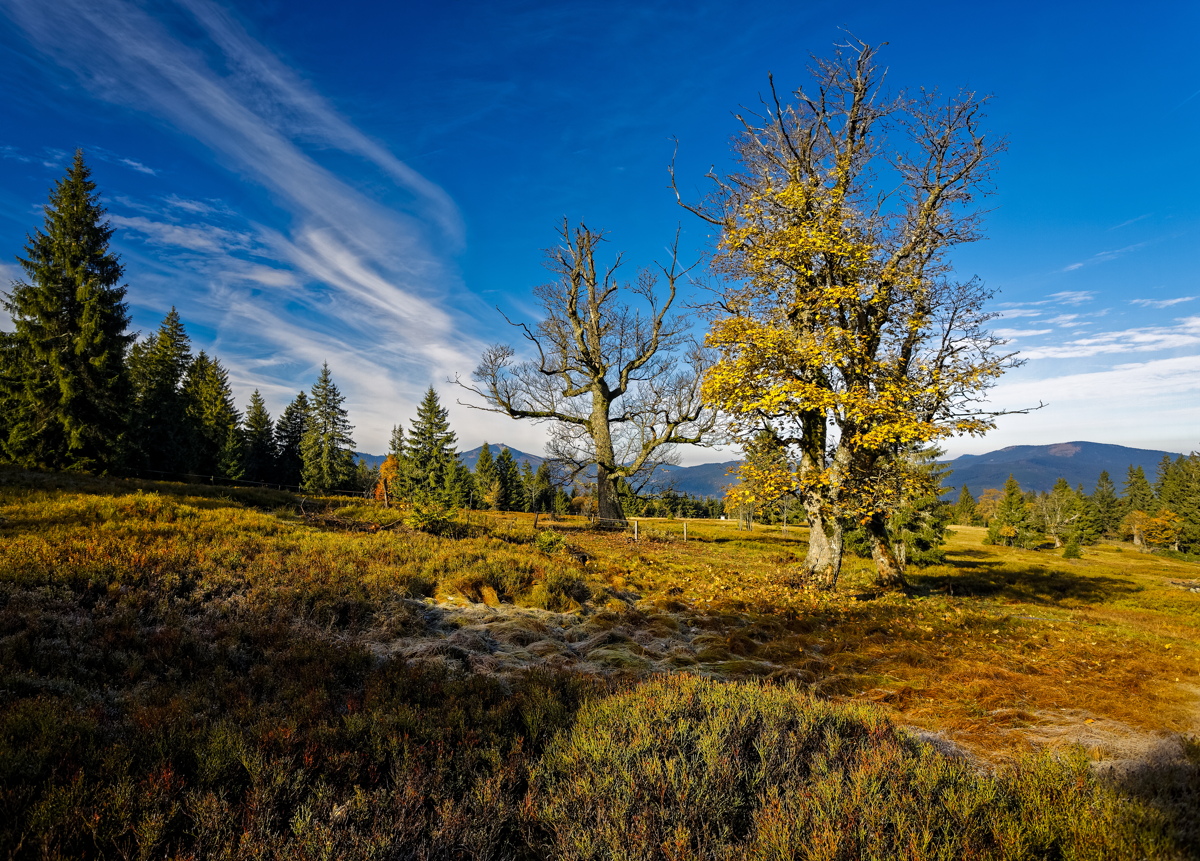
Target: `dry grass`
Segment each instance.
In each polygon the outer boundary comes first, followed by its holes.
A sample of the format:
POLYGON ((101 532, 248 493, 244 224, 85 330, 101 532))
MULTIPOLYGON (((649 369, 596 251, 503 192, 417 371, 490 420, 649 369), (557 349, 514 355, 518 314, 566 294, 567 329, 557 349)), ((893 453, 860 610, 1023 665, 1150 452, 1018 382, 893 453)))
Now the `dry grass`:
POLYGON ((460 857, 500 857, 544 832, 523 830, 523 788, 544 747, 569 729, 580 704, 614 690, 655 697, 647 678, 683 674, 729 683, 797 685, 838 707, 866 706, 948 749, 1028 769, 1030 749, 1078 744, 1094 759, 1123 763, 1118 775, 1127 797, 1167 814, 1137 813, 1145 835, 1200 852, 1200 822, 1177 812, 1200 803, 1199 747, 1180 733, 1196 732, 1200 657, 1200 566, 1138 553, 1126 544, 1085 548, 1084 559, 981 545, 982 529, 955 528, 944 565, 913 572, 911 595, 875 594, 869 562, 848 558, 838 594, 807 591, 790 582, 806 547, 804 530, 740 532, 721 522, 680 522, 642 521, 643 540, 591 530, 581 518, 537 525, 562 537, 537 536, 532 516, 471 514, 439 536, 405 528, 356 529, 350 521, 392 524, 397 513, 343 500, 297 500, 285 494, 40 474, 0 469, 0 738, 0 816, 24 829, 2 833, 1 850, 19 855, 225 853, 229 816, 248 822, 243 854, 287 855, 306 839, 350 856, 384 851, 400 838, 432 848, 452 839, 485 847, 460 857), (491 805, 497 812, 486 835, 469 824, 491 805), (90 825, 92 816, 130 820, 120 827, 90 825))

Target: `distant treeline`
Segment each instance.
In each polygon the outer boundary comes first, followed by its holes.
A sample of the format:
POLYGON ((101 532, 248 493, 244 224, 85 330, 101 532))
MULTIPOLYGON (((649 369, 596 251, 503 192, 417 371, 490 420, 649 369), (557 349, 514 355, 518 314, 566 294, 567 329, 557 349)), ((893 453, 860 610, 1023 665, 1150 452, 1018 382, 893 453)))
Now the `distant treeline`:
POLYGON ((953 522, 988 526, 987 543, 1030 548, 1048 540, 1073 556, 1081 545, 1093 544, 1103 538, 1125 538, 1144 549, 1200 555, 1200 453, 1172 458, 1165 455, 1159 464, 1155 483, 1150 482, 1141 466, 1130 466, 1120 495, 1108 472, 1102 472, 1091 494, 1086 493, 1082 485, 1073 488, 1061 477, 1049 492, 1024 492, 1011 475, 1003 489, 985 489, 977 500, 964 484, 954 508, 953 522))

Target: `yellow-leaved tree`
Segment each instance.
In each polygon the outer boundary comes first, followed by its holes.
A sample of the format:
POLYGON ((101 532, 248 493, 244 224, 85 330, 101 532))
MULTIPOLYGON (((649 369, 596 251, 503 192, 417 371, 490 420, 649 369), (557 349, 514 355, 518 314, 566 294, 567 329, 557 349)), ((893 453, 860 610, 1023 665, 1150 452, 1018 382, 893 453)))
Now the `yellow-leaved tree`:
POLYGON ((720 356, 704 380, 703 395, 747 438, 767 426, 789 451, 795 496, 801 501, 812 534, 801 577, 822 588, 834 588, 840 571, 844 526, 860 522, 869 534, 881 585, 903 585, 903 573, 889 542, 888 515, 903 502, 905 461, 900 454, 955 433, 981 434, 993 426, 994 413, 980 409, 981 395, 1016 360, 986 328, 988 291, 975 280, 956 279, 946 255, 953 246, 978 239, 979 214, 971 204, 987 187, 995 157, 1004 143, 981 129, 983 99, 966 92, 946 99, 933 92, 886 96, 872 47, 855 40, 813 67, 814 83, 785 104, 773 86, 761 112, 740 114, 743 129, 736 146, 740 171, 724 177, 710 172, 716 188, 701 204, 682 204, 720 229, 713 266, 727 284, 714 311, 708 343, 720 356))

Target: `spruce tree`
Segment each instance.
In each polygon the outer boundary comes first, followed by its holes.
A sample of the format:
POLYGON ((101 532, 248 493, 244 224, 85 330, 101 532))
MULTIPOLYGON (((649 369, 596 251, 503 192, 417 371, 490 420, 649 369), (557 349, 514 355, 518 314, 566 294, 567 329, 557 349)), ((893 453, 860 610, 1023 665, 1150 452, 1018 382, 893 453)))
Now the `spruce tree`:
POLYGON ((1102 471, 1091 496, 1088 501, 1087 514, 1089 531, 1097 536, 1110 536, 1116 534, 1123 515, 1122 504, 1116 493, 1116 488, 1107 471, 1102 471))
POLYGON ((243 476, 243 449, 240 414, 236 408, 227 373, 218 360, 212 359, 202 350, 193 360, 186 373, 182 388, 184 411, 190 426, 191 438, 189 471, 201 475, 237 479, 243 476))
POLYGON ((182 390, 183 380, 192 361, 190 341, 177 311, 173 307, 156 332, 146 339, 135 344, 130 351, 128 367, 133 393, 130 441, 131 463, 141 468, 168 473, 187 471, 191 438, 182 390))
POLYGON ((554 488, 550 468, 544 460, 534 473, 528 490, 529 504, 528 510, 536 512, 549 512, 553 510, 554 504, 554 488))
POLYGON ((402 460, 401 478, 405 494, 414 501, 452 504, 447 489, 452 485, 457 459, 455 433, 449 429, 448 411, 442 407, 435 391, 431 385, 418 408, 418 412, 404 443, 404 456, 402 460))
POLYGON ((1158 483, 1159 507, 1180 517, 1180 527, 1177 542, 1179 551, 1190 553, 1200 553, 1200 454, 1193 453, 1187 457, 1182 456, 1161 465, 1158 483))
POLYGON ((480 507, 485 509, 500 510, 507 501, 504 494, 504 486, 501 480, 492 454, 488 443, 484 441, 475 468, 475 485, 480 507))
POLYGON ((474 476, 470 469, 456 457, 446 473, 446 486, 445 491, 448 504, 456 508, 468 508, 477 497, 474 476))
POLYGON ((389 445, 389 454, 398 458, 404 453, 404 432, 401 425, 394 425, 391 433, 389 445))
POLYGON ((274 425, 259 390, 255 390, 252 395, 245 419, 244 439, 245 445, 244 463, 245 467, 245 478, 252 481, 263 482, 272 481, 275 475, 277 457, 274 425))
POLYGON ((984 543, 1030 548, 1036 540, 1036 536, 1028 504, 1015 478, 1011 474, 1004 485, 1004 492, 995 515, 988 525, 988 532, 984 543))
POLYGON ((1122 501, 1124 514, 1140 510, 1152 515, 1156 508, 1155 492, 1149 483, 1141 466, 1131 465, 1128 469, 1122 501))
POLYGON ((961 488, 959 496, 953 510, 953 523, 961 525, 973 525, 976 515, 976 502, 967 485, 964 484, 961 488))
POLYGON ((26 239, 25 256, 17 258, 27 280, 14 282, 3 303, 15 328, 5 339, 9 367, 0 375, 8 434, 1 442, 6 456, 18 463, 64 469, 104 470, 119 465, 127 427, 130 395, 124 357, 133 337, 125 333, 129 323, 120 260, 108 247, 114 229, 104 219, 105 210, 79 150, 71 167, 50 193, 43 228, 26 239))
POLYGON ((309 404, 307 394, 301 390, 295 398, 285 409, 275 427, 276 468, 274 482, 288 487, 299 488, 303 479, 302 443, 309 424, 309 404))
POLYGON ((504 504, 501 510, 524 510, 524 496, 519 467, 510 449, 505 446, 496 460, 496 470, 503 487, 504 504))
POLYGON ((354 482, 356 469, 352 451, 354 442, 351 436, 353 429, 348 420, 348 414, 342 405, 344 399, 333 380, 326 362, 310 394, 309 419, 301 447, 303 487, 307 490, 318 493, 326 493, 332 490, 349 488, 354 482))

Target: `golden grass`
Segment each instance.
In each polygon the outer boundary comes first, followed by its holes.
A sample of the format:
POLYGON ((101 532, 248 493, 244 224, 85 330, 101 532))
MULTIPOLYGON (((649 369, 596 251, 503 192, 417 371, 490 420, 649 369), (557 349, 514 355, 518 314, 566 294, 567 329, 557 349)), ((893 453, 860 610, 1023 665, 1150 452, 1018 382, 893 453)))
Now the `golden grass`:
MULTIPOLYGON (((801 687, 836 705, 867 706, 996 762, 1023 762, 1029 748, 1080 742, 1095 760, 1137 759, 1168 733, 1196 732, 1200 645, 1200 565, 1138 553, 1128 544, 1101 544, 1074 561, 1055 553, 982 546, 983 529, 955 527, 944 565, 910 571, 911 594, 876 593, 869 561, 848 558, 837 593, 809 591, 792 582, 805 550, 804 529, 739 531, 725 521, 690 521, 686 543, 678 520, 640 521, 641 539, 593 530, 582 517, 551 522, 531 515, 469 513, 443 536, 399 526, 371 531, 349 528, 351 521, 392 524, 398 513, 351 500, 298 500, 285 494, 0 470, 0 689, 11 761, 1 765, 0 808, 37 819, 69 847, 185 846, 187 829, 237 814, 253 801, 256 768, 277 775, 280 811, 356 809, 359 785, 385 798, 400 785, 410 787, 415 830, 434 842, 455 822, 472 834, 467 813, 490 792, 516 792, 541 746, 568 728, 580 700, 614 688, 636 691, 651 677, 677 674, 801 687), (56 810, 102 810, 114 788, 95 788, 94 800, 72 800, 72 776, 108 763, 131 726, 155 740, 135 774, 146 816, 164 816, 155 785, 177 786, 161 839, 121 831, 85 842, 56 810), (311 799, 286 777, 291 768, 332 789, 311 799), (425 768, 399 780, 400 760, 425 768)), ((1156 771, 1142 787, 1174 786, 1175 806, 1196 794, 1194 767, 1169 781, 1156 771)), ((260 835, 263 846, 309 827, 275 820, 260 835)), ((369 839, 386 844, 395 822, 375 813, 369 839)), ((1179 826, 1182 845, 1200 847, 1200 828, 1193 818, 1179 826)), ((520 818, 512 806, 509 819, 492 838, 507 846, 520 818)), ((1200 756, 1196 747, 1174 743, 1176 759, 1200 756)))

